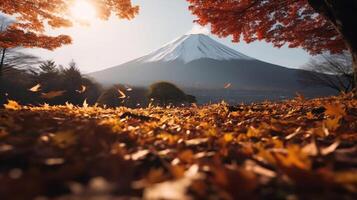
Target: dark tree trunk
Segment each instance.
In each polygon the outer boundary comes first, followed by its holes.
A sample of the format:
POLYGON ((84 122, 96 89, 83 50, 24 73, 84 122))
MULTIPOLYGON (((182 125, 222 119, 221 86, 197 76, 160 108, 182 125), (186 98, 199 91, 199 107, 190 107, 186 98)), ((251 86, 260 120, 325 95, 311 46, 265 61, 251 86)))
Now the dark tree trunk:
POLYGON ((308 0, 311 6, 319 13, 323 15, 334 25, 336 30, 341 36, 345 42, 346 46, 350 52, 352 56, 353 61, 354 79, 354 86, 357 87, 357 19, 357 0, 308 0))
POLYGON ((6 48, 3 48, 1 52, 0 68, 0 80, 2 76, 3 75, 3 71, 4 63, 6 52, 6 48))

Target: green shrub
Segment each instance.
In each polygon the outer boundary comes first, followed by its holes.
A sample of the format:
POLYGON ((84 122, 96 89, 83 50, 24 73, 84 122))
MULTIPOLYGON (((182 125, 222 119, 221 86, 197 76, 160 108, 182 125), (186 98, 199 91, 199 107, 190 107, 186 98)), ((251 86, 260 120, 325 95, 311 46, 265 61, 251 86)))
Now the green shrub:
POLYGON ((154 105, 165 106, 170 105, 179 106, 183 104, 192 103, 196 101, 194 96, 190 95, 186 95, 182 90, 175 85, 171 83, 167 82, 157 82, 159 83, 155 83, 150 86, 149 91, 148 98, 151 99, 151 100, 154 105))

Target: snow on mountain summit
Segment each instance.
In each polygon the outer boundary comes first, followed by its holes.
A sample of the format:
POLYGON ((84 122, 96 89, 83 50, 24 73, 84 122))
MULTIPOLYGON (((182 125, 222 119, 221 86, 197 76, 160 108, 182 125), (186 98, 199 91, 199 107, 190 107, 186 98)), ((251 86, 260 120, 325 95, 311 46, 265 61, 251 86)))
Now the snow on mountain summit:
POLYGON ((153 62, 166 62, 178 60, 182 61, 186 63, 203 58, 208 58, 216 60, 253 60, 253 59, 216 41, 212 39, 208 36, 203 34, 189 34, 181 37, 165 45, 161 48, 148 55, 147 55, 136 60, 138 62, 146 63, 153 62))

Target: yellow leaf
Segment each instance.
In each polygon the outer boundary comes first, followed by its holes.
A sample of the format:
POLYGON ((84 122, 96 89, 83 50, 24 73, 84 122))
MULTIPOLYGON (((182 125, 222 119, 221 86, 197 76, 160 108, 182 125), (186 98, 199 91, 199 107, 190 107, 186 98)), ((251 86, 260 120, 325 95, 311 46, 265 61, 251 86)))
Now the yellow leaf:
POLYGON ((4 104, 4 106, 6 109, 13 110, 17 110, 21 109, 21 107, 16 101, 12 100, 8 100, 8 103, 6 104, 4 104))
POLYGON ((29 89, 29 91, 33 92, 37 92, 41 90, 40 89, 41 85, 39 84, 36 85, 29 89))
POLYGON ((226 134, 224 134, 224 141, 228 143, 229 142, 233 141, 233 135, 228 133, 226 134))

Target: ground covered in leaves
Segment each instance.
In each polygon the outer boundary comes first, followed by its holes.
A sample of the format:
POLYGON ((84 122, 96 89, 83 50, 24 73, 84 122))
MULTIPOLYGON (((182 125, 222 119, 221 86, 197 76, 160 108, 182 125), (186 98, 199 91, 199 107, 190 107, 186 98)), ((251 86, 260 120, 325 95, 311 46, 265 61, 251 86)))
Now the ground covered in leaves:
POLYGON ((85 199, 254 199, 355 199, 357 194, 357 100, 350 94, 337 97, 307 100, 300 96, 293 100, 277 103, 267 102, 249 105, 229 106, 224 103, 199 107, 195 106, 183 108, 165 108, 151 107, 144 109, 130 109, 126 108, 104 109, 97 107, 76 107, 72 105, 60 106, 25 107, 11 101, 0 112, 0 199, 56 199, 60 200, 85 199))

